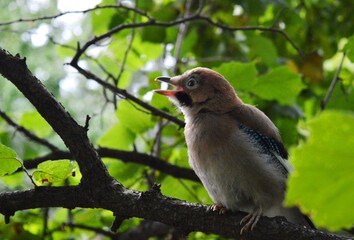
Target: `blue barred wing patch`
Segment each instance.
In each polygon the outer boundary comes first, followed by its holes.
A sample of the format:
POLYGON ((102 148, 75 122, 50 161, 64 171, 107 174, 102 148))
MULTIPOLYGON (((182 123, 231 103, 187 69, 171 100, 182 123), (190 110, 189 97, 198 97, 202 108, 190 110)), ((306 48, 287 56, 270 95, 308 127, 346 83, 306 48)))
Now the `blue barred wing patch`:
POLYGON ((271 156, 272 161, 271 163, 276 165, 276 166, 284 175, 288 175, 288 170, 281 161, 287 159, 288 155, 283 145, 279 142, 272 138, 268 137, 264 135, 259 132, 247 127, 244 125, 240 124, 239 127, 241 131, 242 131, 249 136, 251 141, 255 143, 260 152, 271 156))

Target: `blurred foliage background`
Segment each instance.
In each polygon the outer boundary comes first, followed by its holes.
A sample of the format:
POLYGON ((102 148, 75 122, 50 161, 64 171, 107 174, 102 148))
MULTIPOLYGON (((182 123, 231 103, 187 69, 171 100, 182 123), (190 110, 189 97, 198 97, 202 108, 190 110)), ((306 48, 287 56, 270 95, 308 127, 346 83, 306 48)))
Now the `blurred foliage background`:
MULTIPOLYGON (((197 66, 209 67, 223 74, 231 83, 240 97, 246 102, 255 105, 262 110, 275 122, 290 153, 295 170, 291 175, 286 203, 298 205, 319 226, 334 230, 351 227, 354 223, 354 215, 352 211, 354 155, 354 96, 352 92, 354 71, 354 2, 350 0, 302 0, 254 0, 250 1, 136 0, 117 1, 111 0, 2 0, 0 4, 0 46, 12 53, 26 57, 28 66, 80 124, 84 125, 87 114, 91 116, 89 136, 95 146, 143 153, 155 156, 178 166, 188 167, 187 155, 182 128, 176 124, 153 114, 137 102, 126 100, 125 91, 148 104, 183 120, 183 116, 164 97, 153 95, 153 90, 161 87, 154 80, 157 76, 178 74, 197 66), (124 91, 120 94, 115 94, 99 82, 89 79, 68 64, 76 54, 78 45, 83 47, 88 41, 107 35, 86 49, 80 57, 78 64, 104 81, 124 91), (175 21, 191 17, 180 23, 175 21), (143 25, 152 19, 156 21, 143 25)), ((108 230, 114 216, 106 210, 79 209, 71 210, 59 209, 36 209, 17 212, 7 225, 0 219, 0 235, 2 239, 106 239, 118 236, 99 233, 93 229, 108 230), (83 224, 91 230, 80 227, 67 227, 66 223, 83 224)), ((127 187, 138 190, 147 190, 153 182, 161 182, 163 194, 189 201, 207 204, 211 202, 202 186, 196 182, 175 178, 146 166, 108 158, 103 159, 111 175, 127 187)), ((65 149, 64 144, 30 104, 9 81, 0 77, 0 110, 5 113, 15 122, 61 149, 65 149)), ((18 158, 24 161, 50 153, 50 149, 26 138, 1 117, 0 122, 0 143, 16 151, 18 158)), ((53 185, 79 184, 80 174, 74 163, 63 162, 53 167, 51 162, 28 170, 39 184, 46 184, 41 173, 45 172, 60 176, 49 180, 53 185), (69 174, 76 168, 75 176, 69 174), (58 173, 55 169, 66 170, 58 173)), ((9 174, 5 171, 0 180, 0 192, 26 189, 33 186, 27 175, 22 172, 9 174)), ((119 231, 123 233, 133 229, 141 224, 141 220, 133 218, 124 222, 119 231)), ((199 233, 189 234, 190 239, 216 239, 220 237, 199 233)), ((10 154, 7 148, 0 153, 10 154)))

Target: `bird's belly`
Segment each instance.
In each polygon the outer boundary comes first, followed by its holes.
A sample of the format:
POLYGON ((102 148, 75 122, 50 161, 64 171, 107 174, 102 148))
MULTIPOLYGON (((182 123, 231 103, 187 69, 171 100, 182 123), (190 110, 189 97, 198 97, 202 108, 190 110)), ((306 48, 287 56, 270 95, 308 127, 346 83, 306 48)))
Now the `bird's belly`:
POLYGON ((282 199, 285 186, 285 180, 278 175, 274 175, 274 170, 266 164, 266 159, 259 159, 259 156, 253 148, 247 145, 247 141, 240 136, 236 136, 229 144, 233 147, 226 147, 222 144, 213 144, 206 148, 202 140, 193 142, 189 144, 189 158, 190 164, 202 182, 213 201, 217 204, 221 204, 227 208, 233 210, 240 210, 248 212, 252 211, 256 206, 260 206, 264 209, 272 207, 276 204, 281 204, 282 199))
POLYGON ((242 179, 240 179, 236 172, 234 172, 222 161, 217 162, 213 162, 217 156, 210 155, 203 158, 203 161, 209 163, 207 165, 203 164, 200 164, 199 158, 197 159, 190 158, 190 162, 192 167, 202 182, 207 191, 209 195, 216 204, 221 204, 227 208, 233 210, 241 210, 246 211, 253 208, 254 206, 251 199, 245 193, 240 185, 242 183, 242 179))

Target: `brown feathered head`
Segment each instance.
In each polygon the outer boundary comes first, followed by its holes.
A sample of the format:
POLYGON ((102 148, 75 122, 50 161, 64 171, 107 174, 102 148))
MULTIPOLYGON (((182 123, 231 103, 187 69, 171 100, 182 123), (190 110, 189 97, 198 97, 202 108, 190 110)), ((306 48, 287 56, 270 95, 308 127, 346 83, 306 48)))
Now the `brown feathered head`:
POLYGON ((220 74, 210 69, 199 67, 190 70, 181 75, 170 78, 171 77, 158 77, 156 80, 167 83, 176 87, 174 90, 155 90, 156 93, 167 96, 178 106, 179 106, 184 114, 196 114, 201 111, 220 113, 224 113, 230 111, 237 103, 241 101, 237 96, 233 88, 225 78, 220 74))

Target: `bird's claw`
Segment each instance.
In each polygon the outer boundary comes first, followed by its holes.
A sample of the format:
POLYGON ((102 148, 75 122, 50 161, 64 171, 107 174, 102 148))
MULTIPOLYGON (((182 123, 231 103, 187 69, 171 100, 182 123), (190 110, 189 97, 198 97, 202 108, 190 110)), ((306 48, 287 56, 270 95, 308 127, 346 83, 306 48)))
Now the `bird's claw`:
POLYGON ((227 208, 224 206, 220 204, 212 204, 209 208, 210 211, 218 212, 220 214, 225 214, 227 212, 227 208))
POLYGON ((240 221, 240 225, 245 225, 241 228, 240 235, 241 235, 244 233, 249 231, 250 230, 252 231, 255 227, 259 220, 262 214, 262 209, 260 208, 256 208, 253 212, 248 214, 240 221))

